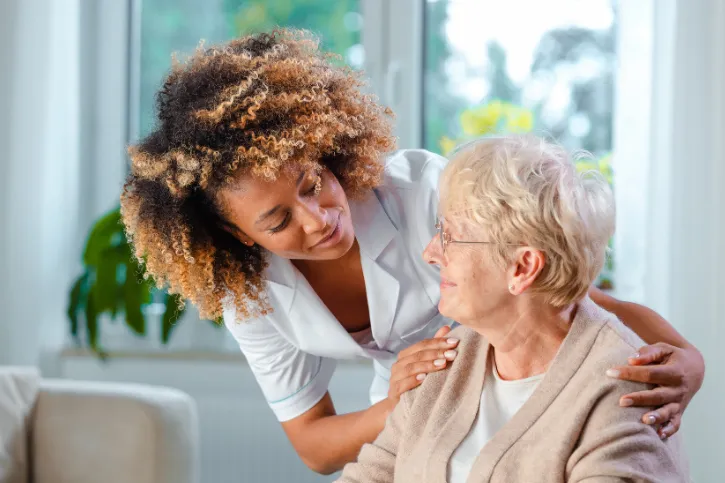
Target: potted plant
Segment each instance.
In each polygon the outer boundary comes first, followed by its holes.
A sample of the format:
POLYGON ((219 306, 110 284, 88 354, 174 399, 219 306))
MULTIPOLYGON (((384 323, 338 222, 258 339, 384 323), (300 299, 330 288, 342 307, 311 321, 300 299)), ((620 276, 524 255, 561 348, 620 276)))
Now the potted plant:
POLYGON ((88 237, 82 256, 83 272, 74 282, 70 291, 67 312, 70 332, 76 344, 80 346, 85 345, 104 359, 107 355, 101 343, 100 333, 102 319, 107 317, 114 321, 121 317, 132 333, 142 337, 147 336, 147 308, 152 304, 163 304, 164 309, 161 318, 160 342, 164 345, 168 343, 177 322, 185 311, 185 305, 180 296, 157 288, 153 280, 143 276, 143 270, 133 253, 125 235, 119 206, 96 221, 88 237))

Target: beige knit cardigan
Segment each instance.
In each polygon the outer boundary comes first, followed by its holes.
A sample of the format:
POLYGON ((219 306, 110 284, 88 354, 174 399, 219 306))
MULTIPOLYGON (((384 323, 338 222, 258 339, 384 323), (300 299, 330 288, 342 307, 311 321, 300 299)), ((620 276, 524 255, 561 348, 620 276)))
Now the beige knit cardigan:
MULTIPOLYGON (((606 376, 606 369, 623 364, 643 342, 616 318, 586 298, 580 303, 571 328, 544 378, 530 398, 514 416, 484 447, 472 467, 467 483, 511 483, 566 482, 606 483, 623 482, 689 482, 687 464, 680 448, 680 436, 676 435, 663 442, 653 428, 642 423, 643 408, 621 408, 618 403, 621 396, 631 392, 647 389, 646 385, 613 379, 606 376)), ((448 370, 429 375, 420 387, 405 394, 389 418, 384 429, 374 443, 364 446, 357 461, 346 466, 338 483, 446 483, 448 460, 470 430, 478 410, 486 368, 489 346, 482 336, 467 327, 458 327, 451 335, 460 338, 458 357, 448 370)))

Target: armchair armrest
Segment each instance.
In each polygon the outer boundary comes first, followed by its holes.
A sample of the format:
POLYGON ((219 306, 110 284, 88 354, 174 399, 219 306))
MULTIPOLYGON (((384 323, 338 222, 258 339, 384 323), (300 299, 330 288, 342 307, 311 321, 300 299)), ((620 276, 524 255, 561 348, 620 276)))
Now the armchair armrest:
POLYGON ((198 483, 200 476, 199 453, 199 431, 195 404, 189 396, 177 390, 143 385, 88 382, 65 380, 44 380, 41 385, 31 431, 31 448, 34 482, 39 483, 182 483, 198 483))

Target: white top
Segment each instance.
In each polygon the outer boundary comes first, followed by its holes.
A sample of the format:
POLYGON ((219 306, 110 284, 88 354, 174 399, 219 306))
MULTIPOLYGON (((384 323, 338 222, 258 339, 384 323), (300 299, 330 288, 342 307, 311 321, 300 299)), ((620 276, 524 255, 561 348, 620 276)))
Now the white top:
POLYGON ((373 335, 371 327, 355 332, 351 332, 350 335, 357 344, 364 348, 369 349, 379 349, 373 335))
POLYGON ((233 309, 224 310, 225 324, 239 344, 270 406, 280 421, 293 419, 313 407, 326 393, 337 359, 369 358, 374 360, 375 375, 370 391, 371 404, 383 399, 387 396, 390 369, 399 351, 421 340, 432 337, 439 328, 451 321, 438 314, 439 274, 437 267, 425 263, 421 253, 435 234, 434 224, 437 211, 437 184, 447 159, 423 150, 403 150, 387 158, 383 184, 362 202, 350 202, 351 217, 360 249, 374 343, 360 345, 345 330, 316 294, 307 281, 289 260, 271 255, 265 275, 267 292, 274 311, 270 314, 250 322, 235 323, 233 309))
POLYGON ((507 381, 501 379, 496 369, 494 359, 490 357, 488 363, 478 413, 473 423, 471 430, 451 456, 448 465, 448 483, 465 483, 468 477, 473 464, 485 445, 519 410, 534 392, 540 381, 544 378, 544 374, 534 376, 526 379, 507 381))

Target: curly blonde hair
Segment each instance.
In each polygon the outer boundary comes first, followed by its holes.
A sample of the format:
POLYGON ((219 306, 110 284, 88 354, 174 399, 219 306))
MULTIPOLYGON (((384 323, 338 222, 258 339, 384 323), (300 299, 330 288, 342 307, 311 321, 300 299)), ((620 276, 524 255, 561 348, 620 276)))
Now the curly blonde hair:
POLYGON ((364 85, 358 73, 330 62, 330 54, 320 53, 318 39, 303 30, 278 29, 271 32, 247 36, 219 46, 200 48, 184 62, 176 61, 157 95, 157 126, 143 141, 130 147, 131 171, 121 196, 122 217, 136 256, 159 287, 178 293, 198 307, 202 318, 220 319, 224 305, 234 303, 238 320, 264 315, 271 309, 264 293, 262 274, 266 264, 263 248, 243 245, 229 231, 230 226, 218 193, 246 172, 271 181, 291 166, 329 169, 339 180, 349 198, 362 197, 381 182, 384 155, 396 148, 390 125, 391 112, 359 89, 364 85))

